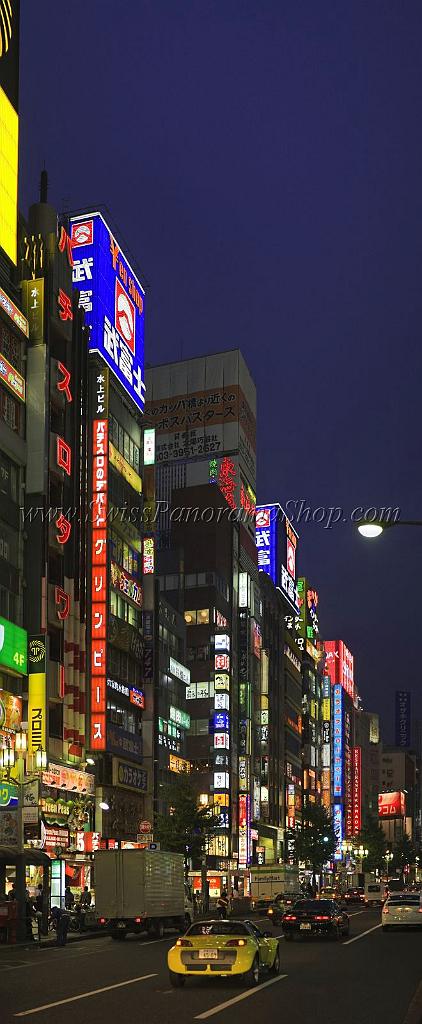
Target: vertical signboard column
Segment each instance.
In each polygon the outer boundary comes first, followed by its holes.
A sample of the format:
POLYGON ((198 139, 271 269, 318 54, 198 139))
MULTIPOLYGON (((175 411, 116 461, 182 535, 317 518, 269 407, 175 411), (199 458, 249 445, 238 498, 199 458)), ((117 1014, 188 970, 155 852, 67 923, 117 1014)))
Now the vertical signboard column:
POLYGON ((106 368, 99 368, 97 364, 91 371, 92 391, 92 524, 91 551, 91 602, 90 641, 91 645, 90 724, 90 736, 89 745, 91 750, 106 750, 106 681, 107 659, 107 546, 108 478, 108 378, 106 368))
POLYGON ((340 684, 335 684, 333 688, 333 810, 333 827, 336 835, 337 843, 334 859, 339 861, 342 857, 341 844, 344 838, 343 806, 344 790, 344 769, 343 765, 344 751, 344 726, 343 689, 340 684))

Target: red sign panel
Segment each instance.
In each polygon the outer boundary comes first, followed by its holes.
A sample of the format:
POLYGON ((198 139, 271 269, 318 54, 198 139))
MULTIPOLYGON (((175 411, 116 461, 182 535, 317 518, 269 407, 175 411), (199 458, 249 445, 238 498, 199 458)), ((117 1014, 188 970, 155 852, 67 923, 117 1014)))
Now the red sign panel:
POLYGON ((92 536, 91 559, 92 563, 91 616, 91 719, 90 750, 106 750, 106 655, 107 643, 106 636, 107 614, 107 529, 108 461, 108 421, 95 419, 93 423, 92 536))
POLYGON ((352 787, 352 795, 353 799, 352 804, 352 821, 353 835, 359 835, 362 825, 362 789, 361 766, 361 746, 355 746, 352 751, 353 778, 352 787))
POLYGON ((405 803, 405 794, 402 792, 397 792, 383 793, 378 795, 378 805, 379 817, 404 817, 406 812, 405 803))
POLYGON ((354 694, 354 660, 353 656, 341 639, 340 641, 324 641, 324 648, 326 656, 325 667, 325 671, 330 677, 331 685, 340 684, 353 700, 354 694))

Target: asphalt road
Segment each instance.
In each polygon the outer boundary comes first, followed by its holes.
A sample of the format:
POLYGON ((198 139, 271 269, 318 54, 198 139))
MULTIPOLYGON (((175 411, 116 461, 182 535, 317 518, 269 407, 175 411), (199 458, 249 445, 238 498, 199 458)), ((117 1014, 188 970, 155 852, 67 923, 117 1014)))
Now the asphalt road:
POLYGON ((0 1024, 17 1024, 21 1021, 37 1024, 75 1024, 133 1024, 144 1021, 149 1024, 186 1023, 201 1020, 213 1020, 217 1024, 239 1024, 251 1021, 286 1021, 290 1024, 394 1024, 404 1024, 407 1010, 422 977, 422 931, 381 933, 379 911, 351 910, 351 936, 339 943, 329 940, 312 939, 288 944, 280 938, 281 972, 277 979, 264 977, 257 989, 247 989, 236 979, 189 979, 183 989, 173 990, 168 983, 166 953, 174 938, 152 941, 130 937, 123 943, 116 943, 106 937, 69 945, 65 948, 0 948, 0 1024))

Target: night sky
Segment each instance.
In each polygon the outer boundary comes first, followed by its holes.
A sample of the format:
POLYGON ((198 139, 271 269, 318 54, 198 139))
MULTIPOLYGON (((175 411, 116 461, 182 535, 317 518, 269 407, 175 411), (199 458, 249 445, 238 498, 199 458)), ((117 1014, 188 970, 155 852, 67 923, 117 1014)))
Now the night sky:
MULTIPOLYGON (((21 1, 21 207, 37 199, 39 173, 45 161, 50 181, 50 200, 60 209, 105 204, 148 281, 147 359, 151 364, 240 346, 256 381, 258 393, 258 500, 287 502, 304 498, 312 506, 342 506, 346 518, 355 506, 400 506, 403 518, 422 518, 420 450, 422 286, 422 147, 421 0, 322 0, 74 0, 66 5, 53 0, 21 1)), ((320 618, 325 638, 343 638, 355 656, 355 673, 365 707, 382 712, 386 739, 391 741, 394 689, 420 690, 419 582, 422 574, 422 530, 397 528, 373 542, 362 540, 347 520, 330 529, 300 523, 300 567, 320 593, 320 618)))

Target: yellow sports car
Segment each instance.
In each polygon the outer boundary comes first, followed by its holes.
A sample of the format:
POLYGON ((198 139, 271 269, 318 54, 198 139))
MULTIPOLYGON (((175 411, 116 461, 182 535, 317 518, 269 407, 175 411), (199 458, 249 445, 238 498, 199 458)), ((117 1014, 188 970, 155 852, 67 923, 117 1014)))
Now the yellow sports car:
POLYGON ((278 975, 280 967, 279 947, 278 940, 269 933, 263 932, 251 921, 222 920, 205 920, 195 922, 168 952, 168 964, 171 984, 176 988, 183 985, 187 976, 219 976, 240 975, 248 985, 257 986, 262 969, 278 975))

